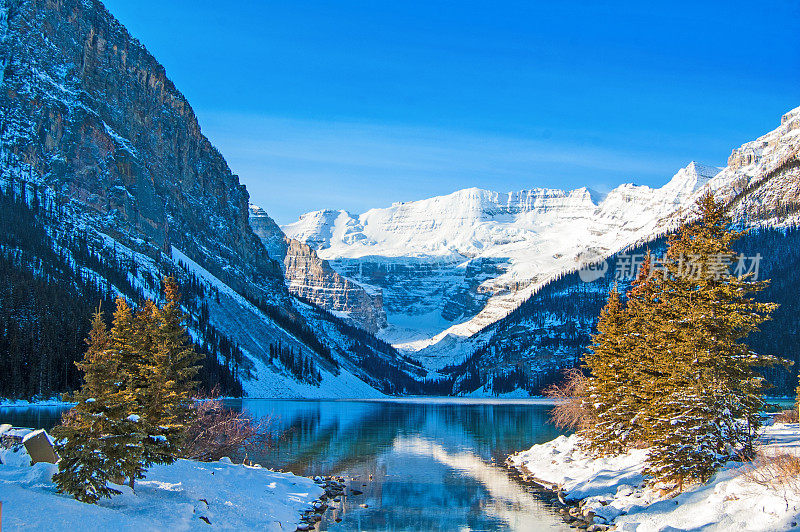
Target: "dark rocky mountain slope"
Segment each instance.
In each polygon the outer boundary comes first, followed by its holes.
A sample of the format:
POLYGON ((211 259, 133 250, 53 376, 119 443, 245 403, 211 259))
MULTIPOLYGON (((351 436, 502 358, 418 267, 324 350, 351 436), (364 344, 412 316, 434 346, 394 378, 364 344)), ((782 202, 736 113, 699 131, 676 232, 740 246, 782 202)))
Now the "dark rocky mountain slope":
MULTIPOLYGON (((399 356, 393 348, 332 315, 293 297, 285 286, 282 269, 249 225, 249 193, 203 133, 189 103, 170 81, 163 67, 97 0, 1 0, 0 5, 0 185, 7 200, 30 212, 30 220, 49 242, 51 269, 43 269, 43 250, 0 234, 0 250, 9 263, 28 270, 43 284, 72 283, 76 296, 107 297, 122 293, 132 301, 159 296, 159 281, 162 275, 175 274, 184 288, 186 309, 191 315, 191 334, 199 346, 208 346, 221 364, 241 379, 247 394, 269 396, 312 396, 373 395, 415 388, 417 369, 399 356)), ((42 327, 41 318, 16 325, 30 332, 42 327)), ((0 299, 0 304, 11 316, 12 299, 0 299)), ((58 391, 41 385, 34 393, 58 391)), ((5 294, 19 287, 4 286, 5 294)), ((0 357, 11 357, 6 347, 0 357)))

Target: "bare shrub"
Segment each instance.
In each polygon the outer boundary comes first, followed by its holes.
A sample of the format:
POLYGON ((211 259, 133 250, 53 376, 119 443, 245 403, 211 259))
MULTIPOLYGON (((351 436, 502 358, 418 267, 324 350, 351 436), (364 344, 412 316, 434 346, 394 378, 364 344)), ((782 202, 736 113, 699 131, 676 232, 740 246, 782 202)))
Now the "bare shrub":
POLYGON ((756 457, 745 471, 744 478, 751 482, 766 487, 771 490, 784 492, 784 499, 790 493, 795 493, 800 490, 800 456, 788 453, 780 453, 768 454, 762 451, 756 457))
POLYGON ((560 429, 579 429, 587 424, 590 414, 583 404, 583 397, 587 378, 577 367, 564 371, 564 379, 559 383, 551 385, 543 390, 543 395, 557 400, 556 404, 550 414, 550 420, 560 429))
POLYGON ((798 423, 798 411, 795 409, 791 409, 787 410, 783 410, 774 416, 774 421, 777 423, 798 423))
POLYGON ((272 442, 269 427, 271 422, 269 419, 258 421, 253 420, 241 412, 237 412, 225 407, 220 399, 196 399, 193 404, 194 420, 188 425, 183 450, 183 457, 204 461, 214 461, 226 456, 230 457, 241 453, 256 454, 269 448, 272 442))

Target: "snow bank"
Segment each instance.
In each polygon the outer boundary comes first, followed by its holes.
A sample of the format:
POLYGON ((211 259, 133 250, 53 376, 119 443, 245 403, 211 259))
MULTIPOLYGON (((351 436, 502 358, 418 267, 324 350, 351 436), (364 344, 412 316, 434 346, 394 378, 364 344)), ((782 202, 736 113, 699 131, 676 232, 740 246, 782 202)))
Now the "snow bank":
MULTIPOLYGON (((509 463, 539 483, 562 490, 567 500, 583 500, 584 508, 594 511, 596 523, 612 523, 625 532, 657 532, 688 530, 728 531, 732 530, 767 531, 800 529, 800 492, 791 488, 777 489, 752 483, 743 475, 752 465, 732 461, 714 476, 707 484, 693 488, 673 498, 664 499, 660 494, 647 488, 643 473, 647 450, 634 450, 616 457, 595 459, 578 449, 578 436, 564 436, 511 456, 509 463)), ((800 424, 775 424, 764 429, 760 442, 761 448, 769 454, 780 453, 800 454, 800 424)))
POLYGON ((498 398, 517 399, 521 399, 533 397, 529 392, 523 389, 514 389, 513 391, 496 394, 493 390, 482 385, 481 387, 471 392, 462 395, 463 397, 478 398, 498 398))
POLYGON ((227 460, 208 463, 180 460, 170 466, 152 466, 145 478, 137 483, 135 493, 126 486, 115 486, 123 494, 95 505, 81 503, 66 495, 57 493, 51 478, 58 466, 40 462, 31 467, 26 453, 22 450, 0 449, 0 499, 3 503, 3 528, 10 530, 70 530, 81 529, 104 530, 188 530, 209 528, 236 530, 295 530, 302 514, 324 491, 311 480, 288 473, 279 473, 260 468, 234 464, 227 460))

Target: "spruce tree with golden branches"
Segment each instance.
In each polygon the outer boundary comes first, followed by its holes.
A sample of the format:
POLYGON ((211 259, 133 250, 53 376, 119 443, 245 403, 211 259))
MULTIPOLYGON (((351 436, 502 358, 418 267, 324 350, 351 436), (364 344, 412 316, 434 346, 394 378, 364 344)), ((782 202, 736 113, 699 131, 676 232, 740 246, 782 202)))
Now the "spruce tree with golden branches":
POLYGON ((136 365, 132 369, 136 376, 130 380, 131 392, 137 405, 137 411, 141 413, 141 420, 144 437, 142 442, 143 462, 146 467, 155 464, 170 463, 172 459, 163 432, 162 424, 165 383, 159 379, 163 373, 158 365, 157 358, 158 340, 160 324, 158 306, 148 298, 136 312, 136 348, 138 353, 136 365))
POLYGON ((615 285, 610 294, 607 303, 600 316, 590 352, 585 355, 586 366, 590 371, 586 386, 584 405, 588 420, 580 432, 587 449, 600 455, 612 455, 622 453, 647 439, 646 413, 643 406, 651 395, 647 383, 653 378, 652 362, 657 342, 654 314, 654 292, 651 280, 651 257, 648 251, 623 304, 615 285))
POLYGON ((585 358, 585 365, 590 372, 583 389, 583 408, 587 418, 578 432, 587 449, 600 455, 617 454, 624 450, 623 435, 627 429, 627 421, 630 417, 621 412, 623 404, 622 391, 625 385, 627 370, 623 344, 625 321, 624 310, 620 295, 615 285, 610 292, 607 302, 598 319, 597 332, 593 337, 593 342, 585 358))
POLYGON ((130 405, 134 402, 122 379, 123 366, 117 351, 111 349, 112 340, 99 309, 93 317, 92 326, 87 342, 88 348, 81 362, 75 364, 84 375, 84 385, 70 399, 78 404, 63 416, 61 424, 53 429, 53 433, 57 440, 56 449, 60 458, 58 465, 59 471, 52 477, 59 491, 70 494, 80 501, 94 503, 103 498, 108 498, 121 492, 109 486, 109 482, 118 482, 137 466, 139 459, 139 446, 141 439, 135 417, 131 417, 130 405))
POLYGON ((777 305, 757 302, 752 296, 765 287, 766 282, 732 275, 729 267, 738 258, 731 245, 743 233, 729 229, 730 221, 723 206, 709 192, 697 201, 697 219, 670 238, 663 268, 652 277, 656 286, 657 318, 652 336, 657 340, 657 355, 652 362, 653 377, 647 384, 651 394, 644 413, 649 421, 648 436, 652 443, 647 470, 654 482, 670 489, 682 489, 686 483, 705 482, 717 468, 735 452, 752 452, 752 444, 760 424, 758 413, 763 405, 762 392, 767 384, 754 368, 779 362, 776 358, 760 355, 752 351, 743 340, 768 318, 777 305))
POLYGON ((119 373, 117 379, 123 388, 128 401, 126 405, 128 418, 136 424, 130 430, 135 436, 135 441, 128 444, 130 459, 123 464, 123 472, 132 490, 135 485, 135 480, 143 478, 147 465, 144 459, 144 441, 147 436, 147 428, 142 421, 143 413, 139 396, 145 371, 145 363, 146 355, 142 352, 138 325, 135 312, 121 296, 116 299, 116 307, 113 317, 113 322, 110 332, 110 342, 109 349, 115 359, 119 361, 119 373))
POLYGON ((179 288, 174 278, 170 277, 163 280, 165 303, 161 308, 149 304, 152 339, 151 357, 147 369, 147 384, 142 405, 148 425, 155 428, 148 442, 148 457, 155 463, 171 463, 179 455, 187 425, 192 420, 191 397, 197 386, 196 376, 199 371, 200 356, 193 347, 186 332, 185 324, 186 316, 181 309, 179 288))
POLYGON ((117 298, 112 327, 108 330, 99 311, 94 317, 86 354, 77 367, 84 372, 84 386, 73 396, 77 405, 65 415, 61 425, 53 431, 59 437, 58 451, 61 456, 59 471, 54 477, 60 491, 72 494, 77 499, 91 503, 120 492, 107 484, 126 480, 133 489, 136 479, 143 478, 147 468, 153 464, 168 464, 175 461, 181 450, 188 423, 192 422, 191 393, 195 390, 200 357, 192 347, 185 326, 186 315, 181 310, 179 288, 173 278, 165 278, 164 283, 165 304, 160 308, 148 299, 137 312, 133 310, 122 297, 117 298))
POLYGON ((629 384, 623 398, 628 419, 629 432, 625 444, 625 449, 648 444, 651 437, 650 429, 652 421, 648 407, 660 392, 656 383, 665 376, 657 361, 668 348, 669 335, 663 326, 663 313, 657 280, 660 272, 660 266, 649 251, 648 251, 635 279, 626 295, 625 338, 624 349, 628 366, 629 384))

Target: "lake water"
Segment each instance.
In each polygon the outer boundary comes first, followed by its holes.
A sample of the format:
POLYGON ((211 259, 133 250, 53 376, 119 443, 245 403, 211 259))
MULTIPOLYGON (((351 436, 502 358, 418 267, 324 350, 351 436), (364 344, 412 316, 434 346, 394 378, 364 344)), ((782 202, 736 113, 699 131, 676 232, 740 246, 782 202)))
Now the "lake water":
POLYGON ((70 408, 69 406, 15 406, 11 407, 0 407, 0 424, 10 424, 15 427, 40 428, 44 428, 48 430, 60 422, 61 414, 70 408))
MULTIPOLYGON (((516 401, 433 399, 386 401, 246 400, 228 402, 231 408, 242 409, 257 418, 271 418, 271 428, 277 439, 274 449, 249 459, 265 466, 306 476, 331 475, 346 477, 347 494, 336 508, 329 510, 320 524, 321 530, 464 530, 570 530, 552 503, 552 495, 527 486, 508 472, 503 463, 509 454, 556 437, 561 433, 546 421, 550 404, 529 400, 516 401)), ((57 407, 0 408, 0 423, 48 428, 58 421, 62 409, 57 407)))
POLYGON ((345 477, 348 485, 347 495, 338 509, 326 512, 320 529, 328 530, 569 530, 553 505, 551 496, 529 487, 510 475, 503 463, 509 454, 554 438, 561 433, 546 421, 550 405, 534 401, 446 400, 424 399, 404 401, 333 401, 243 400, 240 407, 256 417, 272 416, 274 432, 281 437, 273 451, 251 459, 263 465, 307 476, 330 474, 345 477), (353 488, 364 493, 353 494, 353 488))
MULTIPOLYGON (((367 401, 275 400, 246 399, 226 402, 229 407, 247 412, 256 418, 269 418, 276 441, 274 448, 259 456, 248 456, 251 460, 264 466, 306 476, 332 475, 345 477, 348 487, 347 494, 336 508, 329 510, 320 524, 321 530, 454 530, 571 530, 552 503, 552 494, 528 486, 509 473, 502 463, 509 454, 551 439, 561 433, 546 421, 550 405, 536 400, 518 401, 439 399, 427 398, 417 400, 367 401)), ((65 407, 0 407, 0 423, 39 428, 50 428, 57 423, 65 407)), ((785 408, 791 407, 792 401, 771 399, 785 408)))

